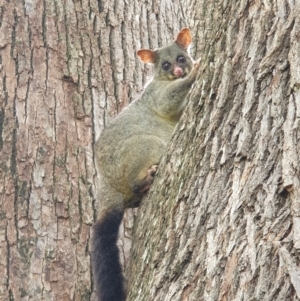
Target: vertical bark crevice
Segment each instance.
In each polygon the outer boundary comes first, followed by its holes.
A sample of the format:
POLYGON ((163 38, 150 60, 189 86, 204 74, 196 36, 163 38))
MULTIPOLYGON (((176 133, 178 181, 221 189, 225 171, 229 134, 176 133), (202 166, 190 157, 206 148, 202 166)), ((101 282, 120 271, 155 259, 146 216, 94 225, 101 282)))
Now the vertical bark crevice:
POLYGON ((3 107, 0 111, 0 151, 2 150, 3 146, 3 130, 4 126, 5 114, 3 107))

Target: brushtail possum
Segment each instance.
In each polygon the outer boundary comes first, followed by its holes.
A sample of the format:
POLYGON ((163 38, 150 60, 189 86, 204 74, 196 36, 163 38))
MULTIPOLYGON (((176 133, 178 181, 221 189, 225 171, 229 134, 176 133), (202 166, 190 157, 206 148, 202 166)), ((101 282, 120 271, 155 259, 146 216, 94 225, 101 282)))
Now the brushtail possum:
POLYGON ((142 62, 154 64, 154 76, 152 80, 146 87, 141 97, 124 109, 121 113, 103 132, 95 145, 96 163, 99 175, 99 183, 97 183, 97 195, 100 199, 101 203, 97 221, 93 227, 92 252, 92 264, 97 296, 99 301, 124 301, 126 297, 122 272, 117 244, 118 232, 125 208, 138 206, 143 196, 152 183, 161 157, 165 150, 185 106, 185 98, 196 77, 199 65, 194 63, 188 52, 188 48, 192 40, 189 28, 184 28, 178 34, 175 42, 165 47, 155 50, 142 49, 136 52, 142 62))

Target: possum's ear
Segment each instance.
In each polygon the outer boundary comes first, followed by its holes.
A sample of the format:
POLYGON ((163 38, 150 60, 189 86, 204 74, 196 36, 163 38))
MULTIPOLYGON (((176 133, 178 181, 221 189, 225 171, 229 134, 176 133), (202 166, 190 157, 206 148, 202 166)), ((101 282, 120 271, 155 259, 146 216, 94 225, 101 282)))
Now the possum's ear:
POLYGON ((191 33, 189 28, 183 28, 178 34, 176 40, 176 41, 182 48, 186 50, 188 48, 192 41, 191 33))
POLYGON ((156 61, 156 55, 155 51, 146 49, 142 49, 137 51, 137 54, 140 60, 144 63, 150 63, 154 64, 156 61))

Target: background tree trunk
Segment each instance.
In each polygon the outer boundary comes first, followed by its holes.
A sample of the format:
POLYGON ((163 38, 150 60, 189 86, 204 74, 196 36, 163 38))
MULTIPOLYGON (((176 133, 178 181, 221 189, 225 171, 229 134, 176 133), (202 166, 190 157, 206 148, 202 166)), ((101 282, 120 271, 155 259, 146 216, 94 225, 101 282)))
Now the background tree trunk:
POLYGON ((188 105, 167 153, 160 164, 158 174, 147 198, 143 202, 138 214, 130 263, 127 273, 129 292, 128 300, 193 300, 251 301, 258 300, 300 300, 300 271, 299 267, 300 233, 300 125, 300 58, 300 10, 298 1, 185 1, 184 7, 196 38, 197 53, 201 55, 201 73, 191 92, 188 105))
MULTIPOLYGON (((0 115, 0 241, 0 268, 2 276, 0 280, 0 300, 90 300, 93 290, 89 250, 90 227, 94 221, 97 204, 94 200, 94 182, 96 175, 94 163, 93 144, 106 123, 110 122, 111 118, 140 93, 150 73, 149 67, 144 74, 134 52, 141 47, 153 47, 166 44, 177 30, 186 25, 178 2, 132 1, 76 1, 64 0, 8 1, 0 0, 0 92, 1 96, 0 115)), ((127 233, 120 244, 125 255, 129 249, 129 241, 127 233)), ((126 227, 133 224, 130 219, 122 230, 122 238, 126 227)))

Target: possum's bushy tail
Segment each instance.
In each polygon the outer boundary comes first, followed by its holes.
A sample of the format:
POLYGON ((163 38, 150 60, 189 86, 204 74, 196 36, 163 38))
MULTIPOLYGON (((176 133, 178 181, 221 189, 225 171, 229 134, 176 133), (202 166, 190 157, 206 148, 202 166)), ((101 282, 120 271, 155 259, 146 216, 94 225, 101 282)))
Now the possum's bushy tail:
POLYGON ((119 256, 119 251, 116 243, 118 238, 119 227, 123 217, 124 210, 116 209, 115 210, 107 211, 96 223, 93 228, 92 264, 93 268, 93 273, 95 281, 96 290, 99 301, 125 301, 125 296, 124 281, 119 256))

